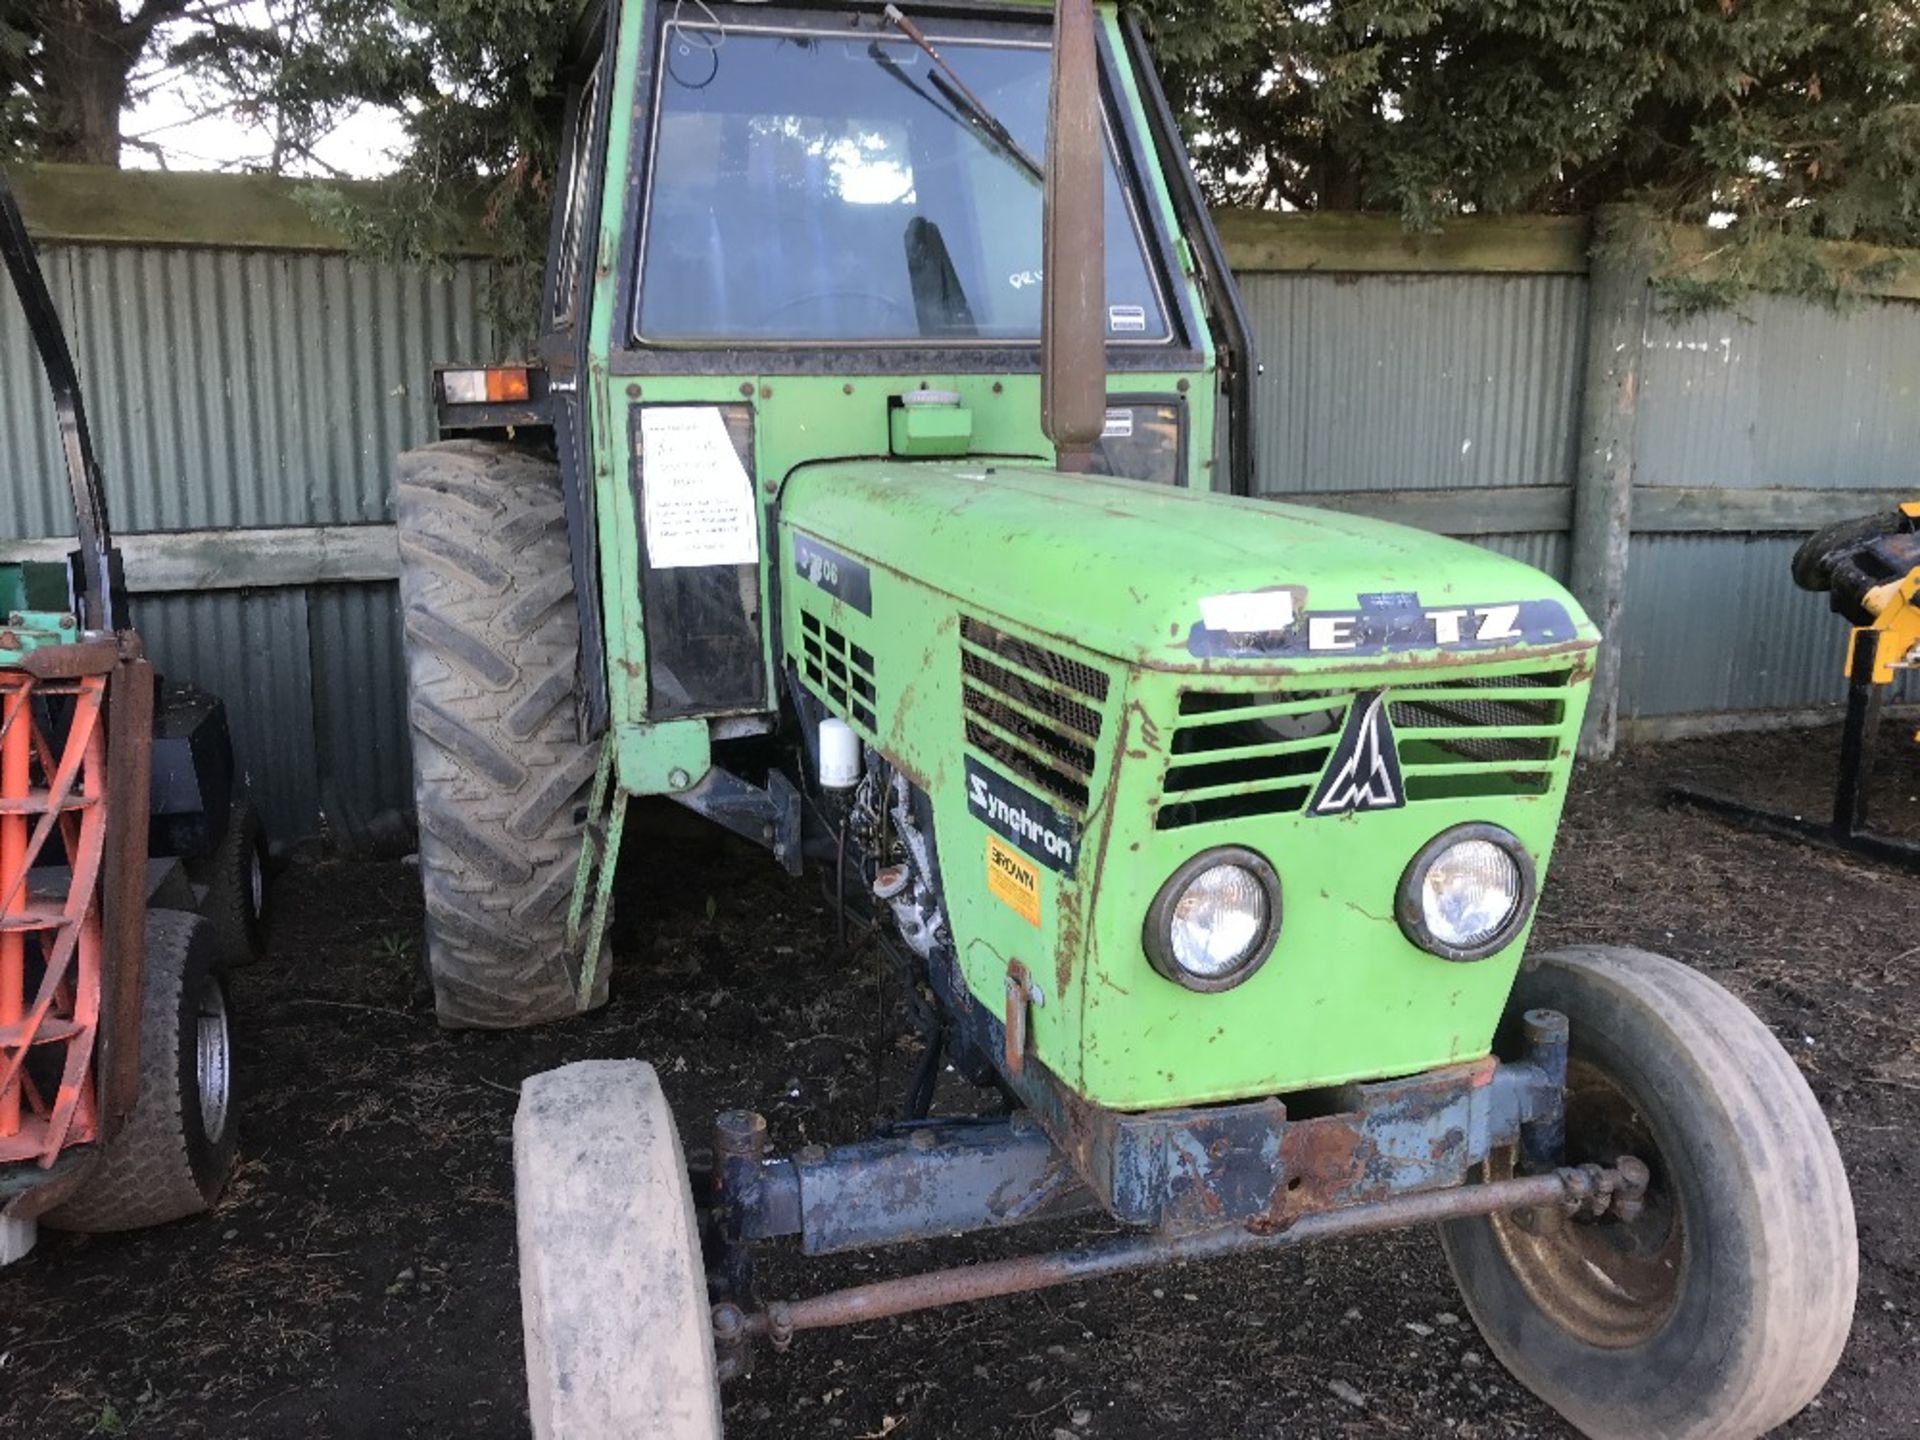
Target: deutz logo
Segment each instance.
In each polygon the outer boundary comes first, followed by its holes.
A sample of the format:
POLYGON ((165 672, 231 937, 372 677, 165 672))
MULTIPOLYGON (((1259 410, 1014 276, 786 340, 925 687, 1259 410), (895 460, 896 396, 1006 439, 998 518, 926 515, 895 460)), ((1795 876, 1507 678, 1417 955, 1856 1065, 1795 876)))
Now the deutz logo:
POLYGON ((1314 815, 1337 815, 1370 810, 1398 809, 1406 803, 1384 691, 1357 694, 1351 709, 1348 724, 1328 764, 1326 774, 1308 809, 1314 815))

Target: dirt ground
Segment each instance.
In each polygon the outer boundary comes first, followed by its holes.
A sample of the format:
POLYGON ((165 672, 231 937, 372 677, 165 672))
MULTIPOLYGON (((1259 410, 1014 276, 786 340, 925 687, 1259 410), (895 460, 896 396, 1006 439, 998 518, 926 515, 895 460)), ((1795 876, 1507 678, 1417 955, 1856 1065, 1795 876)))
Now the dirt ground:
MULTIPOLYGON (((0 1436, 524 1436, 508 1135, 519 1080, 572 1058, 644 1056, 658 1064, 693 1148, 717 1109, 745 1105, 768 1114, 776 1146, 855 1139, 899 1093, 912 1061, 868 963, 843 961, 814 888, 784 882, 765 860, 677 842, 624 875, 614 1003, 585 1022, 519 1035, 442 1034, 416 1005, 411 975, 419 916, 415 874, 399 864, 297 864, 280 877, 273 959, 235 982, 244 1126, 240 1171, 215 1216, 144 1235, 93 1239, 50 1235, 24 1264, 0 1274, 0 1436)), ((1467 1322, 1431 1234, 1423 1232, 1056 1291, 807 1339, 727 1394, 730 1435, 1132 1440, 1178 1433, 1215 1437, 1547 1437, 1570 1433, 1494 1363, 1467 1322)), ((1851 1173, 1864 1253, 1858 1319, 1839 1374, 1789 1435, 1888 1437, 1920 1433, 1920 1216, 1911 1203, 1920 1100, 1920 879, 1739 832, 1663 802, 1665 784, 1689 776, 1820 814, 1826 806, 1837 731, 1650 747, 1579 775, 1535 942, 1616 941, 1667 951, 1713 974, 1754 1005, 1792 1051, 1832 1119, 1851 1173)), ((1031 1233, 915 1254, 767 1264, 764 1291, 782 1296, 1071 1238, 1031 1233)), ((1920 755, 1891 729, 1877 797, 1887 822, 1920 834, 1920 755)))

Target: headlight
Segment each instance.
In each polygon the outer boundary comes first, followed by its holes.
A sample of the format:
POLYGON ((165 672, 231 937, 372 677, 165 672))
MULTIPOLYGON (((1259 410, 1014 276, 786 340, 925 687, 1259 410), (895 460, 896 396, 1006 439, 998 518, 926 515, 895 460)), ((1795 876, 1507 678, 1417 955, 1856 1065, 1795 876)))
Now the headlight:
POLYGON ((1535 874, 1531 858, 1515 836, 1497 826, 1471 823, 1445 831, 1422 848, 1405 871, 1399 889, 1396 908, 1400 926, 1413 943, 1442 958, 1457 961, 1478 960, 1505 948, 1524 925, 1534 902, 1535 874))
POLYGON ((1160 974, 1194 991, 1223 992, 1243 982, 1262 964, 1273 948, 1281 920, 1280 884, 1274 869, 1256 853, 1235 846, 1205 852, 1182 865, 1161 889, 1148 912, 1143 943, 1150 961, 1160 974))

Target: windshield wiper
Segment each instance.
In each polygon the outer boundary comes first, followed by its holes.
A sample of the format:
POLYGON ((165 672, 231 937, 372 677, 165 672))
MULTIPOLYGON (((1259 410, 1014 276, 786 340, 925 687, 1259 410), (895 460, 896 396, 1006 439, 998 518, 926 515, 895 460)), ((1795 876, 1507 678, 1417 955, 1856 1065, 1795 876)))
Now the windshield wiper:
POLYGON ((1002 148, 1038 181, 1044 182, 1044 168, 1015 138, 1011 132, 971 90, 953 67, 931 42, 920 28, 895 5, 889 3, 884 9, 884 18, 928 56, 941 73, 933 77, 934 82, 953 103, 969 112, 979 126, 1002 148))

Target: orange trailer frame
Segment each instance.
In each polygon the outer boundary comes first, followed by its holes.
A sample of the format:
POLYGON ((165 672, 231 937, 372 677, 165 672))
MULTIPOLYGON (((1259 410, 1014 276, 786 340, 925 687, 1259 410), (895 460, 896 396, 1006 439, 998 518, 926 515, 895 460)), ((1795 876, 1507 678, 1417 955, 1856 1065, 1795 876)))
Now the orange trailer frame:
POLYGON ((0 1218, 28 1219, 52 1209, 83 1182, 92 1158, 130 1110, 138 1091, 140 989, 144 965, 145 879, 153 675, 130 632, 7 654, 25 648, 10 626, 0 628, 0 1218))
POLYGON ((107 813, 103 674, 47 682, 16 670, 0 673, 0 1161, 30 1160, 47 1169, 64 1147, 97 1139, 100 1113, 94 1067, 103 978, 101 883, 107 813), (32 872, 58 829, 69 864, 63 894, 35 888, 32 872), (39 1050, 57 1055, 57 1080, 50 1089, 35 1080, 27 1061, 39 1050), (67 714, 63 743, 56 753, 42 707, 64 701, 67 714), (29 989, 29 950, 38 961, 38 975, 29 989))

